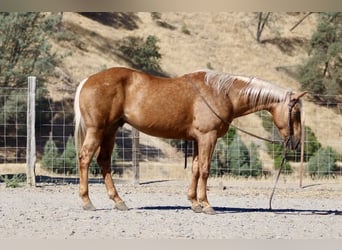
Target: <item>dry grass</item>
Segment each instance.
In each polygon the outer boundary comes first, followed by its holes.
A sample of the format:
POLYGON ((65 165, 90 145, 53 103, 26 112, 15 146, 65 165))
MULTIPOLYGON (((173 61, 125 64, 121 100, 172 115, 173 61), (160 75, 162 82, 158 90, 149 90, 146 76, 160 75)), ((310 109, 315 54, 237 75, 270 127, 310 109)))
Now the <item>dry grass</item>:
MULTIPOLYGON (((139 29, 132 30, 105 25, 76 13, 65 12, 63 16, 63 28, 75 33, 76 40, 70 42, 54 43, 53 48, 61 55, 72 51, 72 55, 63 58, 60 70, 66 76, 72 80, 71 85, 62 78, 51 77, 48 85, 53 97, 57 99, 73 96, 74 92, 69 90, 75 89, 79 82, 86 77, 105 68, 116 66, 128 66, 126 62, 115 55, 115 42, 129 35, 138 36, 156 35, 160 40, 159 44, 162 57, 161 68, 171 76, 176 76, 203 68, 210 64, 215 70, 230 73, 259 77, 282 86, 298 90, 300 84, 279 68, 291 68, 301 63, 307 56, 305 45, 314 30, 317 21, 315 15, 310 16, 292 32, 288 30, 301 18, 301 14, 276 13, 278 25, 277 35, 270 29, 266 29, 263 37, 267 42, 260 44, 255 41, 256 23, 255 15, 251 13, 182 13, 170 12, 161 14, 162 21, 176 28, 170 29, 159 27, 148 12, 135 13, 134 20, 139 29), (185 28, 189 34, 184 33, 185 28)), ((312 128, 322 145, 330 145, 339 152, 342 152, 341 136, 342 116, 336 114, 333 110, 322 107, 308 101, 308 98, 304 98, 304 108, 306 115, 306 125, 312 128), (333 145, 331 139, 338 138, 333 145)), ((141 163, 141 179, 147 179, 154 175, 159 178, 188 178, 190 169, 183 171, 183 154, 177 154, 172 158, 174 163, 167 162, 162 164, 153 162, 141 163), (169 171, 170 167, 175 170, 169 171)), ((262 135, 266 133, 261 124, 261 120, 256 115, 252 114, 238 119, 233 123, 251 131, 251 132, 262 135)), ((160 146, 166 155, 176 154, 170 148, 166 146, 157 138, 142 136, 141 141, 160 146)), ((264 150, 265 146, 260 148, 261 157, 270 163, 265 168, 272 169, 272 161, 264 150)), ((243 134, 242 139, 248 143, 255 139, 243 134)), ((0 165, 0 173, 7 171, 0 165)), ((12 166, 11 171, 17 172, 16 167, 12 166)), ((38 166, 37 172, 42 171, 38 166)))
MULTIPOLYGON (((208 63, 217 71, 259 77, 275 83, 298 91, 299 83, 283 71, 278 69, 294 67, 302 62, 307 56, 305 46, 315 28, 316 22, 316 15, 311 15, 293 31, 288 31, 300 18, 302 14, 288 13, 275 13, 276 21, 271 29, 266 29, 262 37, 266 42, 260 44, 255 41, 256 21, 254 13, 180 13, 170 12, 161 14, 162 21, 173 26, 176 29, 167 29, 156 24, 149 12, 135 13, 134 20, 139 29, 131 30, 107 26, 78 14, 66 12, 63 17, 63 26, 76 34, 77 42, 82 45, 78 48, 72 43, 54 46, 61 53, 70 50, 74 54, 63 59, 63 69, 74 81, 74 85, 86 77, 106 67, 119 66, 127 66, 127 63, 115 55, 115 42, 129 35, 139 36, 156 35, 160 40, 159 44, 162 56, 161 65, 163 70, 171 76, 175 76, 194 71, 202 68, 206 68, 208 63), (190 35, 183 32, 185 26, 190 35)), ((306 115, 306 125, 311 127, 323 145, 331 144, 331 138, 342 137, 341 127, 342 121, 342 116, 329 109, 313 104, 305 97, 304 108, 306 115)), ((259 119, 254 114, 234 121, 246 129, 249 124, 261 124, 259 119)), ((252 133, 266 134, 261 126, 254 126, 252 133)), ((342 149, 342 143, 335 143, 332 147, 341 153, 342 149)), ((65 95, 74 94, 66 90, 65 95)), ((247 141, 251 139, 246 136, 242 137, 247 141)))

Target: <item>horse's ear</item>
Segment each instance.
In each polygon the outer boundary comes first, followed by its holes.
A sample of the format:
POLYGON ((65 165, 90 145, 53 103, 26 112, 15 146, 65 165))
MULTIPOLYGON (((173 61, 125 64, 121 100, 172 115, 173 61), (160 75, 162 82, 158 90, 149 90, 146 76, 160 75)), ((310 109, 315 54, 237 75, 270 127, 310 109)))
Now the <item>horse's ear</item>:
POLYGON ((294 95, 292 98, 293 100, 297 100, 309 92, 305 91, 302 91, 304 92, 300 92, 295 94, 294 95))

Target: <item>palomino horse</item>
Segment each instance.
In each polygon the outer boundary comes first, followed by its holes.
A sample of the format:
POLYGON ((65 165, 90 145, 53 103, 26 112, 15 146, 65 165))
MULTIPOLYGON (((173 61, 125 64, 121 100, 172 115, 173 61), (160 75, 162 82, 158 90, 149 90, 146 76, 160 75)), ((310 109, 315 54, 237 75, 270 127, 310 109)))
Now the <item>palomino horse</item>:
POLYGON ((206 191, 211 159, 217 139, 226 133, 230 124, 234 118, 246 115, 261 110, 267 110, 272 114, 274 122, 280 133, 286 147, 293 149, 298 145, 301 137, 301 123, 300 119, 301 107, 300 99, 305 93, 294 93, 259 79, 220 73, 207 70, 193 72, 177 78, 161 78, 128 68, 115 67, 97 73, 82 81, 78 87, 76 93, 74 106, 75 112, 75 141, 78 154, 80 179, 79 193, 83 203, 83 208, 87 210, 95 210, 88 193, 88 169, 93 156, 97 152, 97 161, 100 166, 109 198, 115 202, 115 207, 120 210, 128 209, 118 193, 113 182, 110 171, 110 161, 117 129, 126 123, 147 134, 159 137, 178 139, 193 140, 195 146, 192 165, 192 177, 188 192, 188 198, 194 211, 215 214, 214 210, 208 200, 206 191))

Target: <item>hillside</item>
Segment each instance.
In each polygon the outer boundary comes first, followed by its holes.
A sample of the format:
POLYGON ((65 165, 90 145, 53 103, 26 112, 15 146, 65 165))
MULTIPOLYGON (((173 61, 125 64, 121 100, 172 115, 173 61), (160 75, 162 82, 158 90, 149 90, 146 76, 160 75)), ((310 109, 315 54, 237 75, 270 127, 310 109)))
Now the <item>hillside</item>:
MULTIPOLYGON (((144 12, 142 13, 119 13, 113 14, 114 18, 100 22, 77 13, 64 13, 62 28, 67 31, 73 33, 76 39, 54 43, 54 49, 59 55, 72 54, 63 58, 57 77, 51 78, 48 86, 56 99, 74 94, 78 82, 88 76, 105 68, 116 66, 128 66, 127 62, 116 55, 116 42, 129 35, 146 37, 151 34, 159 38, 160 53, 162 54, 161 67, 169 76, 177 76, 210 66, 217 71, 258 77, 295 90, 300 89, 297 81, 289 76, 287 72, 303 61, 307 56, 305 48, 316 26, 316 15, 311 15, 293 31, 288 31, 302 17, 304 13, 277 13, 273 27, 266 29, 262 36, 264 43, 257 43, 255 37, 257 21, 254 13, 162 13, 159 20, 153 19, 151 13, 144 12)), ((333 111, 310 102, 307 96, 304 100, 306 124, 311 127, 322 144, 327 145, 332 137, 331 133, 341 134, 342 116, 333 111)), ((258 134, 264 134, 260 119, 254 114, 238 119, 234 123, 251 131, 258 134)), ((337 151, 342 152, 342 144, 336 142, 333 146, 337 151)), ((248 136, 242 135, 245 142, 252 139, 248 136)))

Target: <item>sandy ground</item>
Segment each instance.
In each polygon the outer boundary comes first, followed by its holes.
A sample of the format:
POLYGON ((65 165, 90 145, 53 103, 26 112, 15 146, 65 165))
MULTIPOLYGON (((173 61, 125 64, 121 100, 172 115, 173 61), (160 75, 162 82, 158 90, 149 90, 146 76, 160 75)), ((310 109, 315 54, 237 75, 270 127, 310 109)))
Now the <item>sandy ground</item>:
POLYGON ((78 186, 73 184, 55 184, 39 183, 37 188, 22 187, 18 188, 6 188, 4 183, 0 183, 0 239, 208 239, 342 239, 342 181, 334 179, 325 181, 304 181, 304 189, 299 189, 297 181, 291 181, 281 178, 272 202, 273 211, 269 211, 269 198, 275 181, 271 178, 266 180, 252 180, 214 179, 210 180, 208 190, 209 200, 217 211, 216 215, 195 214, 190 208, 186 196, 188 181, 163 181, 145 182, 138 185, 118 181, 117 188, 131 210, 123 212, 113 209, 113 204, 107 197, 103 184, 90 184, 90 194, 97 211, 91 212, 82 210, 80 200, 78 196, 78 186))

